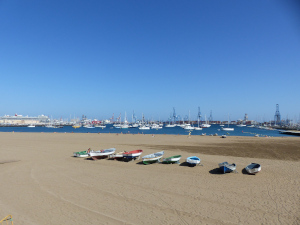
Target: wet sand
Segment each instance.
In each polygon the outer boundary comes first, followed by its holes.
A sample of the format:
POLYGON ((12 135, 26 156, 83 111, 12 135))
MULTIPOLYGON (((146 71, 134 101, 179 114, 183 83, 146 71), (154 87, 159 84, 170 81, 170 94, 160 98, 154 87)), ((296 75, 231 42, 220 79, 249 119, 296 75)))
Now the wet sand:
POLYGON ((1 182, 0 189, 0 220, 10 213, 13 217, 14 224, 208 224, 300 224, 300 177, 300 137, 231 137, 223 138, 212 136, 194 136, 166 135, 118 134, 38 133, 0 133, 1 146, 0 173, 1 182), (91 149, 96 150, 115 147, 117 151, 143 149, 143 155, 165 150, 165 157, 182 154, 181 164, 168 165, 162 164, 143 165, 140 160, 125 162, 104 159, 96 161, 73 157, 73 152, 91 149), (220 174, 217 164, 224 161, 236 163, 238 173, 220 174), (262 171, 255 175, 248 175, 243 168, 251 162, 256 162, 262 164, 262 171), (184 162, 187 156, 200 156, 203 166, 190 167, 184 162))

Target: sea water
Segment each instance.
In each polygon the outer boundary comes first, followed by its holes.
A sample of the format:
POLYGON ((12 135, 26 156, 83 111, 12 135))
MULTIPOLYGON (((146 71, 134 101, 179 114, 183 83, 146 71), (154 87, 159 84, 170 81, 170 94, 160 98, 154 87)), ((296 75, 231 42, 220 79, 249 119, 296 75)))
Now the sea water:
MULTIPOLYGON (((164 127, 160 129, 141 130, 137 128, 130 128, 126 129, 114 128, 111 124, 107 124, 105 128, 87 128, 81 127, 76 129, 71 126, 65 126, 61 128, 33 127, 34 128, 24 127, 0 127, 0 132, 35 132, 42 133, 40 132, 51 133, 55 132, 60 133, 105 133, 142 134, 155 134, 178 135, 212 135, 216 135, 220 136, 224 134, 228 136, 254 136, 257 134, 261 137, 271 136, 272 137, 278 137, 289 136, 291 135, 282 134, 277 130, 271 130, 261 129, 249 127, 239 127, 234 125, 230 125, 231 128, 234 128, 234 131, 223 131, 220 125, 213 125, 209 128, 204 128, 201 130, 186 130, 178 126, 174 127, 164 127)), ((227 125, 223 126, 227 128, 227 125)))

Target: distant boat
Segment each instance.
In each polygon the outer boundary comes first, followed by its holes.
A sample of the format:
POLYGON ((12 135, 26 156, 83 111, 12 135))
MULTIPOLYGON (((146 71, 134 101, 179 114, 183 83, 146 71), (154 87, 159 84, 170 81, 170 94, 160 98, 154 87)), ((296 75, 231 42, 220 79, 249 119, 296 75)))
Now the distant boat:
POLYGON ((183 128, 186 130, 193 130, 196 128, 190 125, 191 124, 186 124, 183 128))
POLYGON ((76 129, 76 128, 80 128, 82 126, 79 124, 74 124, 72 127, 76 129))
POLYGON ((207 128, 211 127, 210 123, 209 125, 206 119, 206 114, 205 116, 205 123, 200 126, 203 128, 207 128))
POLYGON ((115 150, 115 148, 110 148, 108 149, 95 151, 91 151, 88 153, 90 157, 91 157, 95 160, 108 157, 110 155, 114 153, 115 153, 116 148, 115 150))
POLYGON ((204 128, 200 127, 194 127, 194 130, 202 130, 204 128))
POLYGON ((220 128, 225 131, 234 131, 234 128, 226 127, 228 128, 225 127, 220 128))
POLYGON ((103 128, 101 129, 106 128, 106 125, 102 125, 98 124, 93 127, 98 128, 103 128))
POLYGON ((186 160, 187 163, 191 166, 195 166, 199 165, 201 160, 199 160, 201 159, 195 156, 190 156, 192 157, 188 157, 186 160))
POLYGON ((91 124, 86 124, 85 126, 84 124, 84 128, 89 128, 87 129, 96 128, 91 124))
POLYGON ((176 127, 176 124, 168 124, 164 126, 168 128, 175 127, 176 127))
POLYGON ((229 115, 228 118, 228 127, 227 128, 225 127, 220 128, 225 131, 234 131, 234 128, 230 128, 229 125, 229 115))
POLYGON ((133 151, 125 152, 123 153, 123 157, 128 160, 135 160, 137 157, 139 160, 140 155, 142 154, 143 150, 131 150, 133 151))
POLYGON ((219 167, 223 173, 228 173, 236 170, 236 164, 232 163, 232 164, 227 163, 229 162, 222 162, 224 163, 219 163, 219 167))
POLYGON ((151 125, 151 129, 162 129, 163 127, 158 124, 155 124, 155 123, 151 125))
POLYGON ((176 155, 174 156, 173 156, 166 158, 163 159, 162 163, 169 164, 175 163, 179 163, 180 158, 181 160, 181 155, 176 155))
POLYGON ((143 125, 138 128, 141 130, 150 130, 150 127, 145 125, 143 125))
POLYGON ((145 165, 157 162, 160 162, 160 159, 163 157, 164 151, 160 151, 162 152, 159 152, 147 155, 143 157, 142 156, 143 162, 145 165))
POLYGON ((245 170, 250 174, 255 174, 259 172, 260 170, 261 172, 261 165, 257 163, 253 163, 249 164, 249 165, 245 167, 245 170))
POLYGON ((225 135, 220 136, 223 138, 224 138, 228 137, 225 135))
POLYGON ((34 125, 29 125, 26 127, 33 128, 36 126, 34 125))

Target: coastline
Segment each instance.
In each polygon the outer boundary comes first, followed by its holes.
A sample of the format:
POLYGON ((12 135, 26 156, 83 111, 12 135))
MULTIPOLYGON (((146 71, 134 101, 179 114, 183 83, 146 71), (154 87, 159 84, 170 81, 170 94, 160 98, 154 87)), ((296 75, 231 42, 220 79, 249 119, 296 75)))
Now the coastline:
POLYGON ((265 138, 230 136, 224 139, 212 136, 161 135, 141 134, 71 133, 5 133, 0 133, 1 142, 0 178, 4 181, 0 188, 0 216, 13 215, 15 224, 85 224, 200 224, 252 224, 257 223, 280 224, 296 224, 300 222, 299 218, 300 150, 300 139, 293 137, 271 137, 265 138), (145 166, 141 164, 141 160, 126 163, 107 159, 95 161, 72 157, 73 152, 86 150, 90 147, 95 150, 114 147, 117 151, 143 149, 143 155, 163 150, 166 157, 178 154, 182 155, 181 165, 154 164, 145 166), (225 161, 237 163, 237 174, 219 174, 217 168, 219 163, 225 161), (262 171, 254 176, 244 173, 242 169, 252 161, 262 164, 262 171), (193 155, 200 157, 203 166, 189 167, 183 163, 187 157, 193 155))

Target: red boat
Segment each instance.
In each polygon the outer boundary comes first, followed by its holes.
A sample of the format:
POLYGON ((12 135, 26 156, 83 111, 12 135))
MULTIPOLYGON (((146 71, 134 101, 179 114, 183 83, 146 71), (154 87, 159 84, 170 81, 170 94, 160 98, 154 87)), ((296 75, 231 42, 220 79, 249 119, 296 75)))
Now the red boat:
POLYGON ((143 150, 134 150, 132 151, 131 151, 123 153, 123 157, 128 160, 136 159, 138 156, 138 159, 141 154, 142 154, 143 150))

